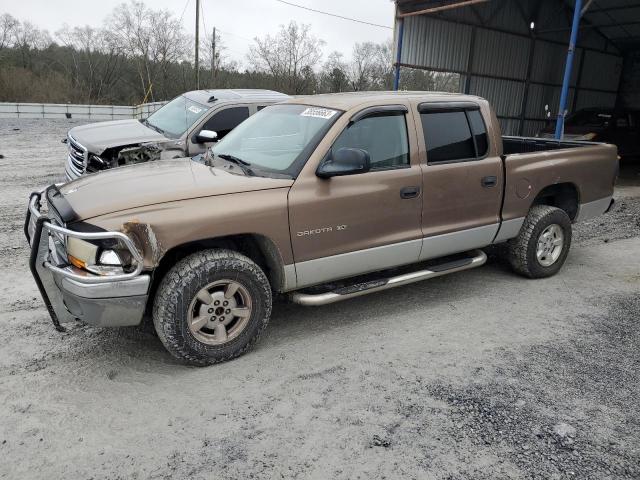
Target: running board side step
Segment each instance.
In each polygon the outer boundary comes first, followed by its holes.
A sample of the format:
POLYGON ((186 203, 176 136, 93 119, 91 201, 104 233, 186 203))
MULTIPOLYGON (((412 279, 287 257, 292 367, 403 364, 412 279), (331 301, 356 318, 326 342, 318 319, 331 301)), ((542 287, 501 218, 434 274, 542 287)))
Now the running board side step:
POLYGON ((291 294, 291 301, 298 304, 308 306, 321 306, 396 287, 470 269, 485 265, 488 256, 481 250, 474 250, 470 257, 452 261, 421 270, 383 279, 367 282, 345 287, 329 292, 317 294, 308 294, 297 292, 291 294))

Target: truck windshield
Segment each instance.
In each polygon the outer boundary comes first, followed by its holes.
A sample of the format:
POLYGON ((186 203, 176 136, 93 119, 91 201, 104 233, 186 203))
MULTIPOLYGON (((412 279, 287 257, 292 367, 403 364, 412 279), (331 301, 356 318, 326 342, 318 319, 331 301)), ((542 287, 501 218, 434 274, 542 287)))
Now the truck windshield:
POLYGON ((263 109, 240 124, 211 149, 214 155, 239 158, 254 170, 268 171, 295 177, 326 132, 340 115, 340 111, 332 109, 303 105, 286 104, 271 106, 263 109))
POLYGON ((184 96, 179 96, 168 103, 152 114, 143 123, 148 126, 171 138, 178 138, 201 117, 208 110, 207 106, 201 104, 188 99, 184 96))

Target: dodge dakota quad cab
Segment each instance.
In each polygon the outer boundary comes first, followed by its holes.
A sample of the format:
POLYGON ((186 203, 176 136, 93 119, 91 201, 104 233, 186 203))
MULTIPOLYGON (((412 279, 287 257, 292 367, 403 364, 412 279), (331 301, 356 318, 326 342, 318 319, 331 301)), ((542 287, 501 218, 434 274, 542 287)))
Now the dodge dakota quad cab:
POLYGON ((288 99, 287 95, 273 91, 237 89, 233 90, 210 90, 192 91, 176 97, 144 120, 130 119, 95 123, 72 128, 64 141, 69 146, 65 172, 68 180, 76 179, 85 173, 91 173, 116 167, 160 159, 193 156, 202 153, 216 141, 221 139, 235 127, 250 116, 266 106, 288 99))
POLYGON ((282 292, 301 305, 322 305, 482 265, 487 259, 481 248, 503 242, 514 271, 534 279, 556 274, 568 257, 573 223, 604 213, 610 208, 618 165, 616 146, 584 142, 502 137, 496 117, 485 99, 471 96, 417 92, 328 94, 297 98, 266 108, 249 118, 214 146, 204 164, 186 158, 139 164, 81 178, 59 187, 54 185, 31 195, 24 230, 31 244, 31 269, 55 326, 77 319, 96 326, 128 326, 151 317, 160 340, 175 357, 200 366, 237 357, 254 344, 271 316, 273 294, 282 292))

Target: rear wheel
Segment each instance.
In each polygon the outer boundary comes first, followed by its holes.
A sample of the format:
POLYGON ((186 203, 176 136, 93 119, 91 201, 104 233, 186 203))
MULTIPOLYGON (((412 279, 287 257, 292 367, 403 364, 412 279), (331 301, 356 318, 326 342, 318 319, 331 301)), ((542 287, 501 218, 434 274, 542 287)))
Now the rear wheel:
POLYGON ((272 299, 270 285, 262 270, 249 258, 230 250, 206 250, 191 255, 178 262, 166 275, 159 286, 154 303, 153 315, 154 325, 160 339, 169 352, 177 358, 193 365, 207 365, 231 359, 241 355, 252 347, 267 324, 271 313, 272 299))
POLYGON ((544 205, 539 205, 531 208, 519 233, 518 237, 508 242, 508 258, 513 269, 518 273, 531 278, 542 278, 551 276, 557 273, 564 263, 569 251, 572 236, 571 221, 566 212, 558 208, 544 205))

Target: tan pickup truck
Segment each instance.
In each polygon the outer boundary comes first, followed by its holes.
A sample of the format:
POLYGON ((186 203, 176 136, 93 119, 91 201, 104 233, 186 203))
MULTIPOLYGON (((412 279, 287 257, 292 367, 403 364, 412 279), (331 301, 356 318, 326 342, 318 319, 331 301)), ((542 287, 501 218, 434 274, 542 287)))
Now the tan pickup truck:
POLYGON ((56 327, 76 319, 97 326, 136 326, 149 315, 161 340, 175 357, 199 366, 234 358, 254 344, 270 318, 274 293, 286 293, 292 301, 304 305, 321 305, 483 265, 487 257, 480 248, 504 242, 514 271, 534 279, 557 274, 569 252, 573 223, 602 214, 610 208, 618 165, 615 145, 500 136, 499 124, 486 99, 470 96, 420 92, 329 94, 297 98, 266 108, 247 119, 210 150, 204 163, 180 158, 119 168, 32 194, 24 230, 32 246, 31 269, 56 327))

